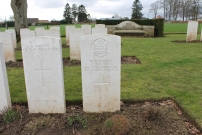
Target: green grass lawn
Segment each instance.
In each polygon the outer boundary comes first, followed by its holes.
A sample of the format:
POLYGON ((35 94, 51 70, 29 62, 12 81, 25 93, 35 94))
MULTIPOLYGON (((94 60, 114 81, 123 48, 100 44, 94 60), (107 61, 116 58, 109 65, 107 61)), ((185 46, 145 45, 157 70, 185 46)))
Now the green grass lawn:
MULTIPOLYGON (((142 100, 160 99, 169 97, 175 99, 198 123, 202 128, 202 57, 202 43, 175 43, 170 41, 177 40, 185 40, 186 36, 185 34, 180 34, 178 35, 167 35, 161 38, 122 38, 122 56, 135 56, 141 60, 141 64, 125 64, 121 65, 121 100, 133 100, 137 101, 142 100)), ((67 101, 82 101, 81 66, 69 66, 64 68, 64 73, 65 95, 67 101)), ((25 84, 24 77, 24 73, 22 68, 8 68, 7 70, 12 102, 27 102, 25 84)), ((69 57, 69 48, 63 48, 63 57, 69 57)), ((17 59, 22 59, 21 51, 16 51, 17 59)), ((65 42, 64 37, 63 39, 63 45, 65 42)))
MULTIPOLYGON (((187 31, 187 29, 188 23, 164 23, 164 33, 186 33, 187 31)), ((202 25, 200 22, 198 28, 198 33, 201 33, 202 25)))

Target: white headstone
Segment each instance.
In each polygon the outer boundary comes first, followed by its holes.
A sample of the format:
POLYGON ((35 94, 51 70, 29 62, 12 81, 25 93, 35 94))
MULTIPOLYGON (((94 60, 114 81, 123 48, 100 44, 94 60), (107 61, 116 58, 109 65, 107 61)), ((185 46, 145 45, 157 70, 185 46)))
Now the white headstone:
POLYGON ((105 28, 105 24, 97 24, 96 23, 95 28, 105 28))
POLYGON ((13 35, 14 48, 17 48, 17 42, 16 37, 16 33, 14 29, 7 29, 9 30, 5 30, 5 32, 11 32, 13 35))
POLYGON ((91 25, 82 25, 81 28, 84 29, 84 34, 86 35, 90 35, 91 33, 91 25))
POLYGON ((50 29, 55 30, 59 30, 60 32, 60 27, 58 26, 51 26, 50 29))
POLYGON ((121 37, 113 35, 104 34, 102 35, 97 35, 81 36, 81 53, 82 75, 82 86, 83 104, 83 108, 85 112, 114 112, 120 109, 120 96, 121 62, 121 37))
MULTIPOLYGON (((11 102, 9 88, 8 84, 7 73, 5 64, 4 53, 3 49, 3 45, 0 41, 0 94, 1 92, 0 97, 0 111, 4 110, 5 109, 11 108, 11 102)), ((0 113, 1 115, 1 112, 0 113)))
POLYGON ((201 32, 201 36, 200 41, 202 41, 202 29, 201 32))
POLYGON ((197 34, 198 26, 198 22, 196 21, 190 21, 192 22, 188 22, 188 26, 187 33, 186 41, 189 42, 197 39, 197 34))
POLYGON ((92 28, 92 34, 107 34, 108 32, 107 28, 92 28))
POLYGON ((26 29, 20 29, 20 31, 21 41, 25 39, 25 38, 36 37, 36 32, 32 30, 26 29))
POLYGON ((46 34, 46 30, 43 28, 35 28, 36 35, 37 37, 40 36, 45 36, 46 34))
POLYGON ((15 56, 15 50, 13 40, 13 35, 12 33, 4 32, 0 32, 0 40, 3 44, 4 52, 5 61, 7 62, 11 61, 15 62, 16 61, 15 56))
POLYGON ((63 69, 62 56, 61 39, 48 37, 33 37, 31 38, 27 38, 22 41, 22 47, 23 61, 25 78, 27 95, 29 110, 30 113, 65 113, 66 111, 65 99, 64 88, 63 69))
POLYGON ((84 35, 84 29, 79 28, 76 28, 72 29, 72 30, 70 34, 70 60, 81 60, 80 47, 80 37, 84 35))
POLYGON ((48 37, 61 38, 60 35, 60 30, 50 29, 51 30, 47 30, 37 31, 36 34, 37 37, 44 36, 48 37))
POLYGON ((75 29, 75 26, 67 26, 65 27, 66 29, 66 45, 69 45, 70 44, 69 39, 69 34, 71 33, 72 29, 75 29))

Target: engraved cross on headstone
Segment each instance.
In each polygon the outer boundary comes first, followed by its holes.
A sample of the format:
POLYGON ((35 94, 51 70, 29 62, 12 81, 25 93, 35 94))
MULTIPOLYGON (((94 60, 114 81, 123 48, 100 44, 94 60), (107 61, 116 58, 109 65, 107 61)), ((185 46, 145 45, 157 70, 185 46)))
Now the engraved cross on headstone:
POLYGON ((40 64, 40 69, 34 69, 34 71, 40 71, 41 73, 42 80, 43 86, 44 87, 45 87, 44 80, 44 73, 43 75, 44 71, 50 71, 52 69, 46 69, 43 67, 43 63, 41 59, 40 64))
POLYGON ((106 90, 102 88, 105 88, 102 86, 106 85, 104 86, 109 85, 110 85, 110 82, 105 81, 107 82, 103 81, 103 76, 101 72, 100 74, 100 78, 99 82, 93 82, 93 86, 99 86, 95 88, 97 89, 94 89, 95 92, 95 90, 100 91, 101 95, 100 94, 101 101, 102 99, 103 92, 106 92, 106 90))

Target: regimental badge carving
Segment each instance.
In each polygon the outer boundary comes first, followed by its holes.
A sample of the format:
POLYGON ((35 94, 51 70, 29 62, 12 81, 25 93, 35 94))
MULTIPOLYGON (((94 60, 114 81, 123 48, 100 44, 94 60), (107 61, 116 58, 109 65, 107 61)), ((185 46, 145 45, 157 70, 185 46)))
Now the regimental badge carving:
POLYGON ((98 39, 96 40, 92 43, 93 53, 95 56, 102 57, 107 55, 107 50, 108 42, 103 39, 98 39))

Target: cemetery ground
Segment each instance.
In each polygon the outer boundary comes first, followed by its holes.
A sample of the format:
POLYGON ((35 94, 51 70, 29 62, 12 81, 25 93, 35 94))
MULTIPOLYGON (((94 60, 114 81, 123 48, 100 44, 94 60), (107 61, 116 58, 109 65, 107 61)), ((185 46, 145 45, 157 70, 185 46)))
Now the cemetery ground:
MULTIPOLYGON (((122 38, 122 56, 136 56, 141 62, 141 64, 121 64, 121 99, 124 104, 119 112, 112 113, 88 114, 83 112, 81 106, 82 96, 81 73, 81 68, 79 65, 69 66, 64 66, 64 80, 67 105, 67 114, 64 115, 54 114, 45 115, 41 114, 28 114, 26 103, 27 102, 23 68, 19 68, 15 67, 11 68, 7 68, 7 71, 11 95, 12 103, 21 105, 23 106, 15 106, 15 109, 19 110, 23 119, 6 125, 1 121, 2 117, 0 115, 0 133, 3 129, 5 134, 9 134, 13 132, 24 134, 25 133, 33 133, 37 134, 52 133, 58 134, 65 133, 73 134, 73 131, 78 134, 100 134, 105 120, 115 114, 123 114, 130 122, 130 130, 129 134, 156 134, 160 133, 169 134, 194 134, 199 133, 190 125, 189 121, 199 129, 200 131, 202 126, 202 74, 202 64, 201 60, 202 56, 202 48, 201 43, 182 43, 170 42, 176 40, 184 40, 187 36, 184 34, 174 34, 159 38, 122 38), (74 131, 70 121, 77 121, 74 126, 74 131), (160 102, 146 102, 149 101, 158 101, 162 99, 166 99, 160 102), (189 115, 188 120, 184 117, 187 113, 189 115), (180 106, 176 106, 175 102, 179 105, 180 106)), ((63 58, 69 58, 69 47, 63 47, 63 58)), ((15 51, 17 60, 21 60, 22 58, 21 49, 15 51)), ((63 37, 63 44, 65 44, 65 40, 63 37)))

